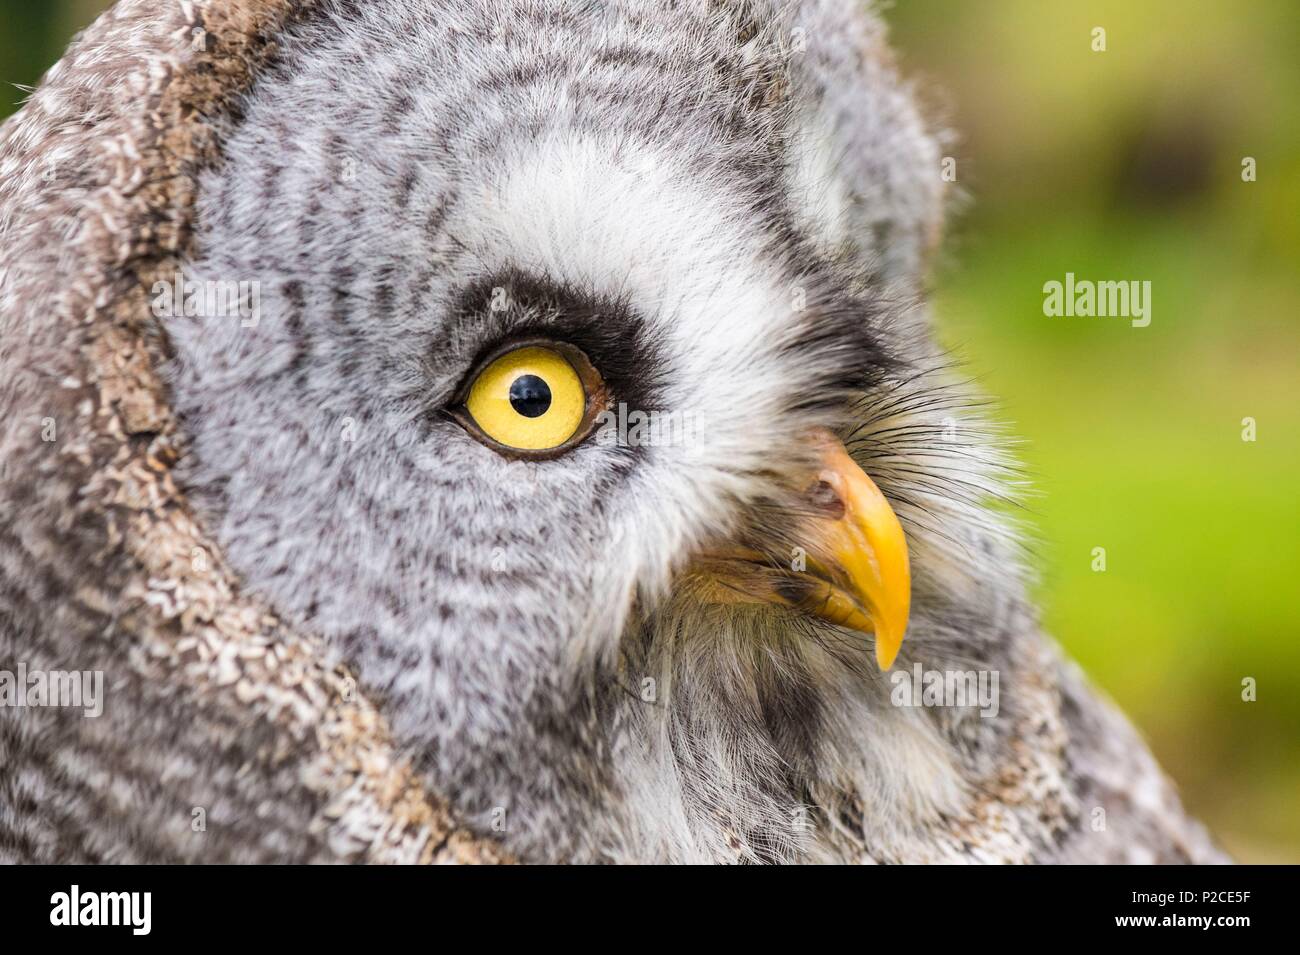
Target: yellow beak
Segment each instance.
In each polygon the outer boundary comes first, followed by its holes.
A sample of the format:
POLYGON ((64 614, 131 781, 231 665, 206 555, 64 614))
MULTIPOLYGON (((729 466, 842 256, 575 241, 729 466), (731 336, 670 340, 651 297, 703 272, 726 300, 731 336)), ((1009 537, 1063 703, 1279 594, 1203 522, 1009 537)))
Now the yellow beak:
POLYGON ((843 506, 843 517, 820 525, 823 541, 818 550, 826 554, 834 566, 821 585, 823 602, 817 615, 845 627, 875 634, 875 654, 881 670, 891 668, 903 641, 910 613, 910 566, 905 536, 899 521, 888 501, 867 474, 856 464, 838 440, 828 436, 824 443, 822 467, 818 479, 833 490, 843 506), (833 581, 841 576, 848 587, 841 589, 833 581))
POLYGON ((807 542, 805 561, 794 560, 790 568, 776 566, 752 548, 735 548, 709 554, 705 566, 712 578, 725 586, 712 589, 716 598, 723 601, 762 602, 790 606, 840 626, 875 635, 875 656, 881 669, 891 668, 904 639, 910 611, 910 568, 906 541, 900 522, 885 497, 829 431, 819 431, 814 437, 820 448, 820 463, 814 490, 819 515, 806 520, 798 538, 807 542))

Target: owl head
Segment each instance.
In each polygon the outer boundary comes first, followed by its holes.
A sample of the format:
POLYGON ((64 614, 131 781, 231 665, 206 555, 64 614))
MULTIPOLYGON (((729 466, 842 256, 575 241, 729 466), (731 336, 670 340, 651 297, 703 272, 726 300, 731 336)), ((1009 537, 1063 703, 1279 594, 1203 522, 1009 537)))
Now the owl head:
MULTIPOLYGON (((740 720, 761 725, 780 761, 813 760, 835 728, 821 695, 853 696, 854 713, 868 720, 889 667, 928 655, 975 660, 998 652, 998 619, 1020 594, 1014 544, 1004 519, 984 504, 1001 486, 1003 461, 933 340, 919 289, 942 205, 939 148, 878 48, 878 38, 832 5, 807 5, 804 50, 787 49, 796 24, 776 13, 759 29, 715 12, 684 24, 587 8, 562 15, 524 4, 503 20, 481 6, 372 4, 328 11, 286 35, 276 67, 253 89, 226 133, 223 162, 202 181, 196 255, 176 282, 201 305, 165 316, 173 356, 168 378, 189 440, 182 476, 214 536, 247 585, 305 630, 319 634, 377 697, 398 738, 471 816, 532 794, 538 820, 631 788, 628 749, 658 712, 689 723, 713 705, 716 738, 744 739, 740 720), (239 282, 238 309, 209 307, 239 282)), ((556 826, 535 822, 557 856, 556 826)))

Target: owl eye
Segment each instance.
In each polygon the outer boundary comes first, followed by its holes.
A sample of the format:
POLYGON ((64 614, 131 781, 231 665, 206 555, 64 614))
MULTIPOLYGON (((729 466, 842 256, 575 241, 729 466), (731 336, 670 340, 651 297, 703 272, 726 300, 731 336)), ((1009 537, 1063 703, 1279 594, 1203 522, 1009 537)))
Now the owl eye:
POLYGON ((578 348, 556 343, 516 345, 488 360, 472 378, 458 417, 476 437, 504 452, 517 452, 519 456, 548 457, 568 449, 587 435, 594 417, 596 395, 603 387, 598 374, 578 348))

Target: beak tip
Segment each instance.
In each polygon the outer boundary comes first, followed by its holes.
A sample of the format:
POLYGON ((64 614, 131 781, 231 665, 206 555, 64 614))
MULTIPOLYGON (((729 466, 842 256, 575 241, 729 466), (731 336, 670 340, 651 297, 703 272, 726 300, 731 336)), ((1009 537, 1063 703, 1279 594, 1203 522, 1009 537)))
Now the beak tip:
POLYGON ((900 614, 873 615, 873 628, 875 636, 875 654, 878 665, 883 672, 889 670, 895 662, 905 638, 908 624, 908 611, 905 607, 900 614))
POLYGON ((882 640, 878 636, 875 645, 875 653, 878 665, 881 671, 888 671, 896 660, 901 644, 901 640, 882 640))

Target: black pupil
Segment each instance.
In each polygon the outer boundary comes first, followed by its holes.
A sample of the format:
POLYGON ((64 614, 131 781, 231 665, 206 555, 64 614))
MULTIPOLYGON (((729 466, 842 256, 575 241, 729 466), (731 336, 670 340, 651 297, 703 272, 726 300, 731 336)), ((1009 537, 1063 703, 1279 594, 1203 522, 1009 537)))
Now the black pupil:
POLYGON ((533 375, 523 375, 516 379, 510 387, 509 398, 511 405, 520 415, 530 418, 535 418, 544 414, 550 407, 552 398, 550 388, 543 379, 533 375))

